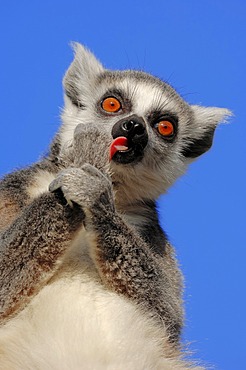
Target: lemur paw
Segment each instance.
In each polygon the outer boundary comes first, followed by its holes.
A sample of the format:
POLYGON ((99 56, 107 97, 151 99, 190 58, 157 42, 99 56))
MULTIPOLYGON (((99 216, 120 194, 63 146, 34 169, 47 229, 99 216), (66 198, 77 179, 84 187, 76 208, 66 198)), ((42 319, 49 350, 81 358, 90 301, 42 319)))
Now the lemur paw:
POLYGON ((76 128, 74 134, 73 148, 74 152, 74 167, 80 168, 84 163, 89 163, 105 173, 106 168, 109 164, 109 150, 112 139, 111 134, 102 131, 96 124, 91 123, 89 124, 79 124, 76 128), (92 147, 94 148, 92 151, 92 147))
POLYGON ((100 170, 89 164, 85 164, 80 168, 69 168, 64 170, 59 173, 55 180, 52 181, 49 187, 49 192, 54 192, 59 189, 61 190, 68 204, 72 206, 73 202, 81 206, 84 211, 88 210, 92 212, 95 207, 108 206, 112 209, 114 208, 113 203, 112 185, 109 179, 100 170))

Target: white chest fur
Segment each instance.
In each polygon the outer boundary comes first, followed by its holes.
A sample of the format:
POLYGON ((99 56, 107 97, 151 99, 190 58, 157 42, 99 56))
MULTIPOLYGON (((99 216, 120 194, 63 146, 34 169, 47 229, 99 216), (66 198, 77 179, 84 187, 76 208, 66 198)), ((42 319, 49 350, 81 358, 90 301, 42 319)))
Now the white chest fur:
POLYGON ((170 351, 164 327, 157 327, 154 321, 147 317, 135 304, 124 297, 108 290, 101 282, 86 250, 87 246, 78 238, 67 257, 66 262, 54 276, 50 282, 34 297, 29 305, 17 316, 0 329, 0 370, 7 370, 152 370, 162 369, 167 370, 184 370, 189 368, 170 351))
POLYGON ((47 285, 34 297, 29 305, 17 316, 0 329, 0 370, 68 370, 133 369, 175 369, 168 366, 169 360, 163 359, 164 332, 163 328, 157 328, 153 322, 145 316, 137 306, 125 298, 108 290, 102 285, 86 251, 86 244, 82 245, 80 237, 67 257, 66 262, 47 285), (162 366, 167 362, 167 367, 162 366))
POLYGON ((47 286, 35 297, 30 305, 20 314, 0 330, 0 368, 6 370, 65 370, 96 369, 157 369, 162 356, 161 339, 161 334, 140 312, 135 306, 121 297, 106 290, 97 283, 84 280, 77 277, 61 279, 47 286))

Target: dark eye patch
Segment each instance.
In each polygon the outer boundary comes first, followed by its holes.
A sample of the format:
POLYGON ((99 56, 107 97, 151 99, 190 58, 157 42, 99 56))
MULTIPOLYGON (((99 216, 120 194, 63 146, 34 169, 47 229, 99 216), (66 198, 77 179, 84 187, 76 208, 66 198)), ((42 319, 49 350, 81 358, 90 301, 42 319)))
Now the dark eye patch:
POLYGON ((155 111, 150 112, 147 116, 148 121, 151 127, 160 133, 158 129, 159 126, 158 123, 163 122, 168 122, 172 125, 173 129, 173 132, 171 136, 169 136, 161 135, 164 140, 168 140, 170 142, 174 141, 178 131, 178 119, 177 115, 172 113, 168 111, 155 110, 155 111))
POLYGON ((121 112, 130 112, 132 108, 132 104, 130 100, 127 98, 126 94, 122 90, 114 88, 110 88, 112 89, 107 90, 105 94, 103 95, 98 103, 98 107, 101 107, 102 102, 107 98, 110 97, 116 98, 121 104, 121 112))
POLYGON ((151 112, 147 115, 147 118, 151 126, 153 126, 158 122, 164 119, 170 120, 170 121, 174 123, 177 128, 178 124, 178 119, 177 115, 172 113, 173 112, 156 110, 151 112))

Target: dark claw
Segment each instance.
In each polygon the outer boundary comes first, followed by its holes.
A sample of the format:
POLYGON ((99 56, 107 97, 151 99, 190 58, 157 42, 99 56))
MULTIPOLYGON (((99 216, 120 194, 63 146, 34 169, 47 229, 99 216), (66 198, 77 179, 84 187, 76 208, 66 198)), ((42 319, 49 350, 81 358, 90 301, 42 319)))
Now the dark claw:
POLYGON ((49 190, 50 192, 54 192, 61 188, 60 180, 57 178, 55 179, 51 182, 49 186, 49 190))

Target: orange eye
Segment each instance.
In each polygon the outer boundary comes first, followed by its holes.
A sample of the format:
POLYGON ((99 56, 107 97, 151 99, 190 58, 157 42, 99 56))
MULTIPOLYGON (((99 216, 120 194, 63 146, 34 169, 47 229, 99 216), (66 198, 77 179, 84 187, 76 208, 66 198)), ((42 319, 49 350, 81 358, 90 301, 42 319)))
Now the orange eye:
POLYGON ((109 97, 104 99, 101 106, 102 106, 103 110, 107 112, 112 113, 118 112, 121 108, 121 104, 119 100, 113 97, 109 97))
POLYGON ((163 136, 165 137, 169 137, 173 135, 174 133, 174 128, 173 124, 169 121, 168 120, 164 120, 159 122, 158 121, 157 128, 158 132, 163 136))

